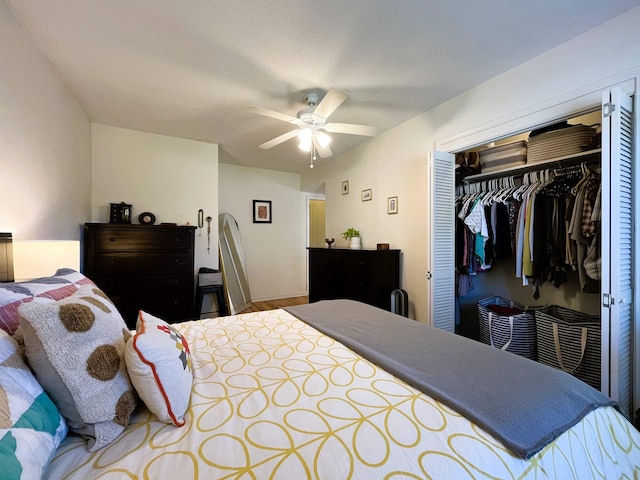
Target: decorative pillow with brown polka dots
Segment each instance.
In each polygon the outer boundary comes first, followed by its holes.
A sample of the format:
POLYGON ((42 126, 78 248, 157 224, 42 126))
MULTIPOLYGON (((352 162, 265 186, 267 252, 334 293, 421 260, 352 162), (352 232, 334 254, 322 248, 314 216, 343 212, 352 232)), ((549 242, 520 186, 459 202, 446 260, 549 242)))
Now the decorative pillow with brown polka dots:
POLYGON ((191 353, 185 337, 175 328, 164 321, 140 310, 137 322, 137 330, 134 336, 127 342, 125 355, 127 367, 131 380, 139 395, 150 411, 156 415, 163 422, 181 426, 185 424, 184 418, 189 405, 193 379, 191 353))
POLYGON ((137 397, 127 374, 124 357, 125 344, 130 334, 123 319, 109 299, 95 286, 87 285, 79 288, 73 295, 54 303, 44 303, 32 302, 21 305, 18 310, 26 357, 39 382, 57 405, 71 430, 87 438, 89 451, 98 450, 116 439, 128 424, 129 418, 137 403, 137 397))

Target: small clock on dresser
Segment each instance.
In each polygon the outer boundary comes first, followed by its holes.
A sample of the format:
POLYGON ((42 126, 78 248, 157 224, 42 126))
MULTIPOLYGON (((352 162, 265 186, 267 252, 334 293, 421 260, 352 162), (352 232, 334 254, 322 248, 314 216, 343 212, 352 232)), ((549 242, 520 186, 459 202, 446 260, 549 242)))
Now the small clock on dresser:
POLYGON ((151 225, 155 224, 156 220, 156 218, 154 214, 149 212, 144 212, 139 215, 138 219, 140 224, 147 225, 151 225))

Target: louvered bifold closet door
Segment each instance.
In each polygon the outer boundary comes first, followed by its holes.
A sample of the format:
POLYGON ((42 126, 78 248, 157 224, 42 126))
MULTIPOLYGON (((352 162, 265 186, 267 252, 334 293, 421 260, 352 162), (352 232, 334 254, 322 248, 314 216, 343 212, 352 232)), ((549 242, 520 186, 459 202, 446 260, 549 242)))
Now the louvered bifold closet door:
POLYGON ((630 418, 632 395, 632 223, 633 103, 630 97, 617 88, 603 93, 602 160, 602 303, 601 309, 602 323, 602 391, 619 402, 626 416, 630 418))
POLYGON ((427 309, 430 315, 429 321, 435 327, 451 332, 455 330, 455 224, 454 192, 455 188, 455 171, 454 166, 455 158, 453 154, 435 151, 430 151, 428 157, 428 186, 429 190, 428 227, 427 237, 429 243, 427 247, 428 255, 427 278, 427 309))

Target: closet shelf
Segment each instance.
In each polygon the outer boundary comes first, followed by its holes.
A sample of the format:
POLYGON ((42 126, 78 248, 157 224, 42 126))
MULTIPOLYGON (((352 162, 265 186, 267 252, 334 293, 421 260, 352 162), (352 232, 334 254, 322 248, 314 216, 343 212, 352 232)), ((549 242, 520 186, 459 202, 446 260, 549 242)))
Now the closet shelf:
POLYGON ((512 167, 497 171, 466 176, 463 181, 465 183, 472 183, 478 181, 486 180, 503 177, 509 175, 515 176, 523 174, 527 172, 557 167, 561 167, 578 164, 584 162, 601 161, 601 149, 599 148, 576 154, 554 158, 521 166, 512 167))

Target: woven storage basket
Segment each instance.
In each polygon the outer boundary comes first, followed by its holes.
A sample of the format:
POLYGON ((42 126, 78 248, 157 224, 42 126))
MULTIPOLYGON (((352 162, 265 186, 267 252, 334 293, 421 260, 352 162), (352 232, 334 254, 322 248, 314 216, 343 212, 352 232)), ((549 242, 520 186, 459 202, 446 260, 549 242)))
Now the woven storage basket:
POLYGON ((483 299, 478 302, 478 309, 480 328, 480 337, 482 342, 491 346, 517 354, 533 360, 537 359, 536 350, 536 331, 535 308, 527 308, 498 296, 494 296, 483 299), (492 311, 492 306, 496 306, 502 309, 515 309, 520 312, 512 315, 502 315, 492 311))
POLYGON ((601 327, 599 315, 589 315, 563 307, 553 305, 535 312, 537 329, 538 349, 538 358, 540 362, 565 371, 569 373, 600 391, 601 373, 601 327))

